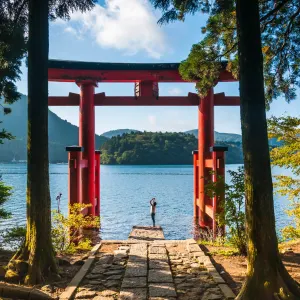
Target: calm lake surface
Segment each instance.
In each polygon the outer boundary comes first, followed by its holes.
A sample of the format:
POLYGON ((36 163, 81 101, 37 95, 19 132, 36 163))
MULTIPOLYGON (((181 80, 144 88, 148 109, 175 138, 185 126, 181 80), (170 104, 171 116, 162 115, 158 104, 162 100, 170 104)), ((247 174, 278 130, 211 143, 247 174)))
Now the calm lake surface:
MULTIPOLYGON (((192 237, 193 221, 193 166, 106 166, 101 165, 101 239, 127 239, 133 225, 151 225, 149 201, 152 197, 156 197, 158 201, 156 223, 162 226, 167 239, 184 239, 192 237)), ((9 185, 13 186, 13 195, 5 205, 6 209, 12 212, 14 218, 0 222, 0 227, 7 228, 17 225, 24 225, 26 216, 26 176, 27 168, 26 164, 0 164, 0 173, 4 182, 9 185)), ((52 209, 57 209, 56 196, 61 192, 62 194, 61 207, 64 213, 67 213, 68 189, 68 164, 50 164, 50 184, 52 203, 52 209)), ((275 194, 275 209, 277 226, 278 230, 288 223, 289 219, 284 212, 288 205, 288 200, 275 194)), ((226 170, 236 170, 239 165, 226 165, 226 170)), ((278 169, 273 169, 273 174, 287 173, 287 171, 282 172, 278 169)), ((228 173, 226 181, 230 181, 228 173)))

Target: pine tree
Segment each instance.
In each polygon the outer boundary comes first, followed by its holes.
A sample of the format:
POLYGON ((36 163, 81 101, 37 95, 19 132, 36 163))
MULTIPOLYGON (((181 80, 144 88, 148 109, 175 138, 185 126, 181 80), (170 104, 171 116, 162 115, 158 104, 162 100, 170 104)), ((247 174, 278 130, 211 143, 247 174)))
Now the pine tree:
POLYGON ((273 191, 268 143, 266 115, 266 103, 282 94, 289 101, 295 97, 295 86, 299 84, 299 57, 297 53, 299 49, 299 20, 300 8, 299 1, 289 0, 276 1, 240 0, 219 0, 214 2, 213 7, 210 1, 188 0, 152 0, 155 7, 163 9, 165 13, 160 22, 166 22, 184 18, 186 13, 195 13, 200 10, 210 14, 207 25, 203 30, 207 35, 199 44, 194 45, 188 58, 181 64, 180 71, 185 79, 198 81, 197 88, 201 95, 205 95, 218 79, 220 70, 224 65, 222 58, 229 60, 225 67, 237 77, 240 83, 241 116, 245 169, 246 209, 246 225, 248 244, 248 266, 246 280, 237 298, 250 300, 257 299, 300 299, 300 287, 290 276, 286 270, 279 255, 275 226, 273 191))

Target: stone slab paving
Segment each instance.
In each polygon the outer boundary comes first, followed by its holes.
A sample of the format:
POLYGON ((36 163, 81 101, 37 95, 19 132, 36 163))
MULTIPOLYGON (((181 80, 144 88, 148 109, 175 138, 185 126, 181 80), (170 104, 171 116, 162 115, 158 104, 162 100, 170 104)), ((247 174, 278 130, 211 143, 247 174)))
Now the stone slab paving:
POLYGON ((114 251, 114 254, 106 253, 101 252, 101 247, 99 252, 96 257, 95 262, 77 289, 75 296, 75 299, 79 299, 108 300, 118 299, 125 271, 128 258, 128 253, 130 248, 125 243, 118 248, 119 249, 114 251))
POLYGON ((205 256, 204 252, 202 252, 198 244, 194 240, 190 241, 188 240, 183 244, 176 243, 167 245, 167 248, 171 265, 172 272, 177 294, 177 299, 182 300, 217 300, 234 299, 224 294, 223 288, 219 286, 218 282, 207 268, 202 261, 205 256))
POLYGON ((94 263, 77 290, 75 299, 112 300, 176 300, 217 300, 234 299, 234 294, 215 269, 209 258, 204 253, 193 239, 184 241, 145 240, 141 239, 133 243, 133 240, 124 241, 116 246, 113 254, 99 252, 94 263))
POLYGON ((154 226, 156 227, 150 226, 133 226, 132 230, 128 238, 130 240, 145 241, 164 240, 164 236, 163 229, 159 226, 154 226))

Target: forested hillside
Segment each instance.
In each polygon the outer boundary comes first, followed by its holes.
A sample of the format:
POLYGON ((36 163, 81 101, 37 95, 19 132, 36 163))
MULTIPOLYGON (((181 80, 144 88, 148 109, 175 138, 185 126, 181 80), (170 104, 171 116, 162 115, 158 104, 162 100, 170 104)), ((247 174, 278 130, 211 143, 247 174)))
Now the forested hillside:
MULTIPOLYGON (((27 160, 27 96, 22 95, 21 99, 11 105, 12 112, 7 115, 0 115, 0 120, 4 122, 0 124, 0 131, 2 127, 15 136, 15 139, 10 141, 5 140, 3 145, 0 145, 0 162, 11 162, 13 159, 18 160, 27 160)), ((64 147, 71 145, 78 145, 78 127, 60 118, 50 110, 48 112, 49 128, 48 132, 49 136, 49 150, 50 162, 67 162, 67 154, 64 147)), ((96 145, 98 149, 107 139, 103 136, 96 136, 96 145)))
MULTIPOLYGON (((197 140, 194 135, 183 133, 137 132, 135 133, 126 133, 121 136, 114 136, 109 140, 103 144, 101 148, 102 152, 102 156, 101 160, 103 164, 125 164, 129 165, 144 164, 192 164, 192 151, 198 148, 197 144, 197 140)), ((219 145, 224 145, 229 147, 226 157, 226 163, 243 163, 241 147, 241 143, 215 142, 219 145)))

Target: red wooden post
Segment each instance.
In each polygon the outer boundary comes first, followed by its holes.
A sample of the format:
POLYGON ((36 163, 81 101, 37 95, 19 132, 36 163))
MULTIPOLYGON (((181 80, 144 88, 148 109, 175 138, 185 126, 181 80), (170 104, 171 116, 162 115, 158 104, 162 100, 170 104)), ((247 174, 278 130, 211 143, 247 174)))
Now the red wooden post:
MULTIPOLYGON (((225 185, 225 151, 228 151, 228 147, 220 146, 215 146, 211 148, 213 163, 213 182, 215 183, 218 181, 222 180, 221 184, 225 185)), ((221 194, 217 197, 217 196, 213 197, 213 232, 214 238, 216 237, 217 233, 218 225, 216 219, 217 214, 221 213, 222 212, 222 208, 219 203, 225 201, 225 190, 223 190, 221 194)), ((223 226, 221 227, 223 235, 225 232, 225 227, 223 226)))
POLYGON ((96 150, 95 153, 95 203, 96 201, 95 214, 96 216, 100 216, 100 156, 101 152, 100 150, 96 150))
POLYGON ((194 189, 193 193, 194 207, 194 217, 196 220, 199 216, 198 205, 197 200, 198 202, 198 196, 199 192, 197 191, 199 190, 198 183, 199 185, 198 178, 198 151, 196 150, 192 152, 193 156, 193 167, 194 189))
POLYGON ((95 216, 95 120, 94 97, 94 93, 96 82, 84 81, 77 84, 80 86, 80 111, 79 134, 79 144, 83 147, 83 151, 82 158, 87 161, 87 168, 82 168, 82 202, 86 204, 92 204, 87 213, 95 216))
POLYGON ((81 172, 80 163, 82 152, 82 147, 78 146, 70 146, 66 147, 66 151, 68 151, 68 160, 69 164, 68 181, 68 199, 69 205, 71 205, 77 203, 81 203, 81 172))
POLYGON ((205 195, 205 179, 210 177, 209 173, 209 169, 205 168, 205 161, 212 158, 209 149, 214 143, 214 100, 213 89, 210 89, 207 96, 201 99, 198 109, 198 150, 199 170, 198 174, 199 186, 199 226, 204 227, 209 226, 209 222, 210 223, 205 215, 205 205, 210 204, 208 196, 205 195))

